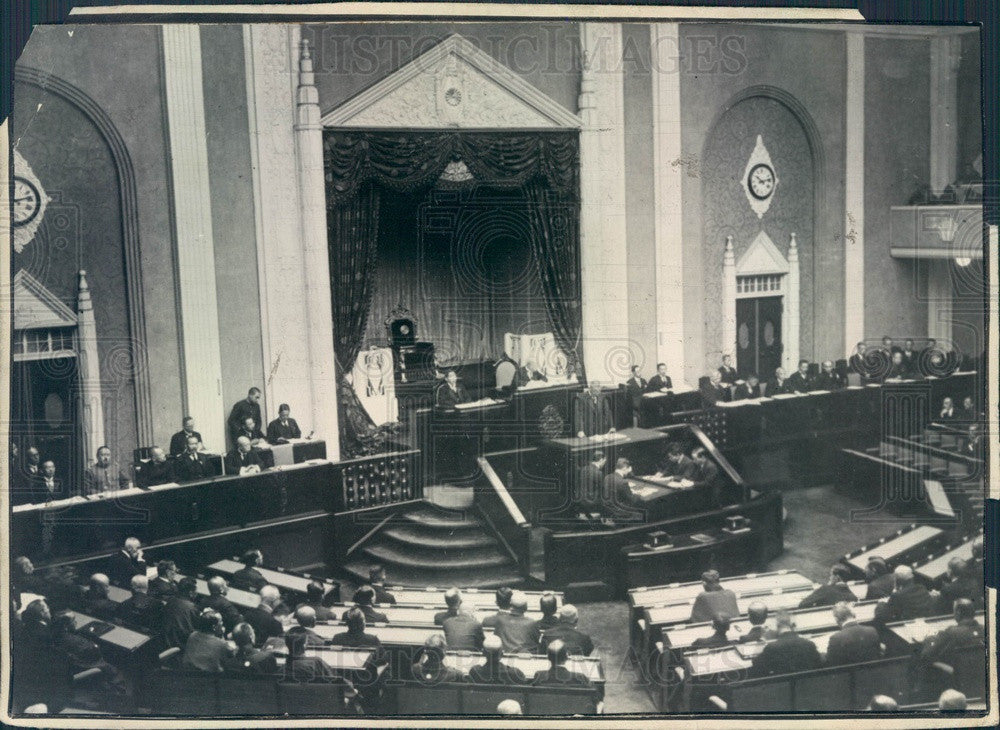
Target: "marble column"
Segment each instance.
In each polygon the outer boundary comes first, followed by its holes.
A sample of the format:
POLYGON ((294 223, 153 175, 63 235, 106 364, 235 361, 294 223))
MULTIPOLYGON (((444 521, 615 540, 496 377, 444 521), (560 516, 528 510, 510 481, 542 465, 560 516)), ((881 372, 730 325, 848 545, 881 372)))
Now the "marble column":
POLYGON ((633 357, 628 336, 628 311, 624 158, 624 126, 622 36, 620 24, 583 22, 580 26, 583 65, 579 103, 582 125, 580 137, 581 191, 580 243, 581 247, 582 340, 584 365, 588 380, 609 383, 623 382, 628 376, 633 357))
POLYGON ((961 51, 961 37, 957 35, 933 35, 930 40, 930 183, 933 193, 939 194, 956 179, 958 171, 958 113, 957 109, 958 73, 961 51))
POLYGON ((784 345, 784 355, 783 360, 786 373, 789 375, 797 369, 800 353, 800 269, 797 245, 796 234, 791 232, 787 259, 789 268, 787 276, 786 311, 786 317, 788 321, 787 336, 784 345))
POLYGON ((84 463, 89 464, 95 459, 97 449, 105 443, 105 436, 99 353, 95 317, 85 270, 80 270, 78 276, 77 325, 77 362, 79 385, 80 420, 82 432, 84 463))
POLYGON ((726 236, 726 242, 724 251, 722 275, 722 329, 721 356, 731 355, 735 363, 736 335, 736 306, 737 282, 736 265, 733 244, 733 236, 726 236))
POLYGON ((847 47, 845 157, 845 211, 843 240, 845 245, 844 308, 844 355, 849 355, 857 343, 865 338, 865 252, 864 248, 865 134, 865 50, 864 35, 859 32, 846 32, 847 47))
POLYGON ((206 137, 200 32, 198 25, 167 24, 162 26, 165 93, 169 141, 181 332, 185 414, 193 416, 208 448, 218 450, 225 448, 224 407, 221 391, 221 364, 211 206, 206 137))

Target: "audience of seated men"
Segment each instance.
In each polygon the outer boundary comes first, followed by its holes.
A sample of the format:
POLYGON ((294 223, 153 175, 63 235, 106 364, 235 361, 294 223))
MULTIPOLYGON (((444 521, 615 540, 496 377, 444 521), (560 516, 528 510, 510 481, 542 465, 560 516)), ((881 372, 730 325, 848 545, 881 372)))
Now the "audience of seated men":
POLYGON ((697 595, 692 606, 691 622, 701 622, 711 620, 717 613, 732 616, 740 615, 735 594, 732 590, 724 588, 721 584, 720 574, 715 570, 710 570, 702 573, 703 592, 697 595))
POLYGON ((759 601, 754 601, 749 604, 747 613, 747 617, 750 624, 749 630, 738 639, 738 643, 745 643, 761 641, 771 637, 771 634, 765 626, 769 613, 767 605, 759 601))
POLYGON ((207 457, 201 450, 201 443, 200 436, 194 434, 187 437, 186 448, 183 454, 176 457, 173 465, 175 478, 178 483, 204 479, 213 476, 213 468, 207 457))
POLYGON ((435 624, 440 619, 440 624, 444 632, 448 646, 455 650, 479 650, 482 646, 484 635, 483 626, 474 616, 461 610, 462 598, 460 591, 453 586, 445 592, 444 597, 447 608, 443 615, 439 614, 435 616, 435 624))
POLYGON ((227 581, 218 575, 207 580, 208 596, 203 596, 200 601, 202 607, 211 608, 220 614, 227 632, 231 632, 234 627, 243 620, 240 610, 226 597, 229 589, 227 581))
POLYGON ((800 601, 798 608, 812 608, 822 606, 833 605, 841 601, 856 602, 856 597, 847 584, 851 576, 850 568, 838 562, 831 567, 827 583, 820 586, 800 601))
POLYGON ((310 607, 315 611, 317 621, 337 621, 336 612, 332 609, 323 605, 323 599, 325 592, 325 588, 323 584, 315 580, 310 580, 306 587, 306 600, 298 605, 296 608, 303 607, 310 607))
POLYGON ((302 435, 299 427, 295 419, 290 417, 290 405, 283 403, 279 407, 279 416, 268 424, 266 434, 266 439, 268 443, 273 444, 287 443, 290 439, 300 439, 302 435))
POLYGON ((185 644, 180 666, 186 669, 207 672, 223 672, 223 662, 235 654, 236 646, 224 638, 225 634, 222 617, 217 611, 205 607, 194 621, 194 631, 189 635, 185 644))
MULTIPOLYGON (((365 585, 358 588, 353 597, 353 601, 356 607, 363 612, 368 623, 389 623, 389 619, 386 614, 378 611, 374 608, 373 604, 375 596, 375 591, 373 586, 365 585)), ((346 610, 341 618, 346 621, 346 610)))
POLYGON ((773 377, 767 381, 764 394, 769 397, 786 394, 794 392, 791 385, 787 379, 783 368, 779 367, 774 371, 773 377))
POLYGON ((260 550, 253 549, 245 552, 241 559, 243 567, 231 575, 231 581, 233 585, 244 589, 256 592, 268 582, 257 568, 263 565, 263 556, 260 550))
POLYGON ((725 614, 716 614, 712 619, 713 633, 707 636, 697 638, 691 643, 691 648, 696 650, 700 649, 713 648, 725 646, 732 644, 734 640, 727 636, 729 630, 731 625, 731 620, 729 616, 725 614))
POLYGON ((231 442, 235 443, 246 423, 247 419, 253 420, 251 430, 259 432, 263 424, 261 410, 259 402, 263 393, 258 387, 251 387, 248 391, 247 397, 234 404, 227 421, 227 426, 231 442))
POLYGON ((881 655, 882 649, 877 631, 872 627, 859 624, 853 610, 847 602, 839 602, 833 606, 832 612, 839 629, 829 637, 826 658, 827 666, 835 666, 864 662, 878 659, 881 655))
POLYGON ((790 376, 787 381, 788 386, 792 392, 799 393, 806 393, 813 389, 813 379, 809 374, 809 360, 803 359, 799 361, 797 371, 790 376))
POLYGON ((96 669, 98 673, 73 691, 72 700, 74 709, 95 710, 116 713, 126 713, 132 709, 131 688, 122 673, 104 659, 99 648, 93 641, 74 633, 74 620, 69 613, 64 612, 54 616, 52 621, 53 645, 57 651, 59 663, 51 668, 53 673, 65 676, 96 669))
POLYGON ((145 575, 134 575, 130 583, 131 597, 117 605, 115 617, 123 623, 151 633, 157 633, 160 627, 163 605, 161 601, 148 595, 148 580, 145 575))
POLYGON ((227 673, 248 676, 271 675, 277 674, 278 668, 276 657, 270 650, 262 650, 257 648, 258 644, 253 627, 249 623, 241 622, 232 630, 232 639, 236 646, 236 652, 231 656, 225 657, 222 662, 223 668, 227 673))
POLYGON ((109 592, 110 582, 106 574, 96 573, 90 576, 88 587, 84 593, 82 602, 83 612, 93 617, 107 621, 113 620, 117 609, 117 604, 109 599, 109 592))
POLYGON ((375 590, 375 603, 392 605, 396 603, 396 599, 394 595, 385 589, 386 575, 383 565, 374 565, 369 570, 369 585, 375 590))
POLYGON ((507 664, 501 661, 503 656, 503 643, 500 638, 494 635, 489 635, 484 638, 482 649, 485 663, 473 666, 469 670, 469 677, 472 682, 484 684, 514 685, 527 683, 527 679, 523 672, 515 666, 507 664))
POLYGON ((243 611, 244 621, 252 627, 259 645, 263 644, 270 638, 284 635, 284 629, 281 621, 274 615, 276 607, 281 603, 281 597, 278 588, 272 585, 264 585, 258 591, 260 600, 257 606, 243 611))
POLYGON ((540 647, 544 650, 547 646, 556 641, 560 641, 568 653, 575 656, 588 656, 594 651, 594 643, 589 635, 577 629, 579 616, 576 607, 571 604, 564 604, 559 611, 559 623, 555 626, 544 631, 540 639, 540 647))
POLYGON ((170 443, 170 457, 177 457, 183 455, 188 449, 188 439, 193 436, 196 440, 200 448, 203 448, 201 434, 195 428, 195 420, 190 416, 184 416, 182 423, 182 430, 172 435, 170 443))
POLYGON ((498 614, 494 626, 495 635, 501 639, 505 651, 512 653, 532 652, 539 644, 539 635, 536 628, 536 621, 526 616, 527 607, 527 597, 519 591, 514 592, 510 600, 510 611, 506 614, 498 614))
POLYGON ((244 435, 239 435, 236 440, 236 447, 225 456, 225 469, 227 474, 234 475, 246 475, 259 473, 265 468, 257 451, 253 449, 251 439, 244 435))
POLYGON ((190 577, 184 577, 177 583, 176 593, 167 597, 162 616, 162 636, 163 644, 167 647, 183 647, 194 628, 194 623, 200 612, 195 602, 197 594, 197 585, 195 579, 190 577))
POLYGON ((150 450, 150 459, 137 467, 136 482, 139 487, 144 488, 170 483, 174 481, 174 471, 172 462, 167 460, 167 456, 163 449, 158 446, 153 446, 150 450))
POLYGON ((923 585, 915 581, 913 571, 909 566, 900 565, 893 571, 894 581, 894 589, 884 603, 880 603, 876 606, 875 613, 876 620, 881 623, 906 620, 932 615, 935 608, 935 599, 923 585))
POLYGON ((120 586, 126 586, 130 585, 131 578, 136 575, 146 575, 148 566, 139 540, 134 537, 128 537, 120 550, 113 554, 109 561, 108 574, 113 583, 120 586))
POLYGON ((874 600, 886 598, 891 594, 894 588, 894 577, 885 559, 878 556, 869 557, 865 570, 865 577, 867 584, 865 600, 874 600))
POLYGON ((110 448, 102 445, 97 451, 96 460, 84 473, 84 494, 90 495, 125 489, 131 486, 131 480, 112 460, 112 454, 110 448))
POLYGON ((762 394, 762 388, 758 377, 756 373, 750 373, 744 381, 739 383, 734 387, 732 400, 737 401, 760 398, 762 394))
POLYGON ((445 638, 442 634, 435 633, 426 638, 418 660, 411 665, 410 672, 412 678, 422 684, 434 685, 449 682, 461 682, 465 680, 465 676, 459 671, 446 665, 444 659, 447 646, 445 638))
POLYGON ((316 613, 311 607, 305 606, 297 608, 294 614, 296 625, 290 628, 286 632, 286 636, 291 635, 304 635, 308 646, 322 646, 327 643, 321 636, 314 631, 316 624, 316 613))
MULTIPOLYGON (((490 628, 495 627, 499 618, 503 616, 509 615, 511 602, 514 592, 510 587, 502 586, 495 590, 495 604, 497 608, 496 612, 486 617, 482 621, 483 628, 490 628)), ((440 625, 449 612, 445 611, 435 615, 435 623, 440 625)))
POLYGON ((792 616, 784 610, 776 614, 775 623, 776 635, 753 660, 750 670, 750 676, 764 676, 806 671, 819 668, 822 662, 818 649, 813 642, 797 634, 792 616))
POLYGON ((964 653, 975 652, 982 654, 985 649, 985 639, 984 628, 975 617, 975 607, 972 601, 963 598, 954 601, 953 614, 956 623, 947 627, 924 641, 920 656, 926 663, 942 662, 951 664, 964 653))
POLYGON ((549 669, 538 671, 532 680, 532 684, 538 686, 565 686, 588 687, 592 686, 590 679, 581 673, 575 672, 565 666, 569 655, 566 645, 560 640, 555 640, 548 644, 546 652, 550 665, 549 669))
POLYGON ((834 369, 834 363, 829 360, 824 360, 821 365, 821 369, 814 381, 813 388, 815 390, 834 391, 844 389, 847 385, 846 378, 839 372, 834 369))

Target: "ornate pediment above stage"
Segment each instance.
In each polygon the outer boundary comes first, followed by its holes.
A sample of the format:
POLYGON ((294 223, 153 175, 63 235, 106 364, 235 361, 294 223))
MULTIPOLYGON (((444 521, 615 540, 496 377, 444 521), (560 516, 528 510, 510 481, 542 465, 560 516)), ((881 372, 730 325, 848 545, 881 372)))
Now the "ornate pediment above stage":
POLYGON ((399 128, 512 128, 523 129, 572 128, 581 126, 579 118, 462 36, 456 33, 342 105, 322 116, 322 124, 327 127, 399 128))

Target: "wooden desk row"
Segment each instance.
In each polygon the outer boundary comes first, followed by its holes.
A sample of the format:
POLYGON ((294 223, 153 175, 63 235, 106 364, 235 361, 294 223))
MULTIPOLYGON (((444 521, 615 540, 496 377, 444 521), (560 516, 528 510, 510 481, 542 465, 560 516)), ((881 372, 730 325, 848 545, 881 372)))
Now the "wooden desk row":
MULTIPOLYGON (((447 589, 435 587, 417 588, 398 586, 386 586, 385 590, 394 596, 397 606, 407 605, 414 606, 445 606, 444 595, 447 589)), ((461 588, 462 603, 464 610, 496 610, 495 597, 495 592, 491 590, 482 590, 474 588, 461 588)), ((547 593, 551 593, 556 597, 558 606, 564 605, 564 594, 560 591, 529 591, 519 591, 526 596, 530 607, 537 606, 541 597, 547 593)))
POLYGON ((842 559, 859 577, 863 577, 869 560, 873 558, 882 558, 891 568, 897 565, 906 563, 916 559, 918 555, 924 554, 947 537, 942 529, 933 526, 912 524, 891 535, 881 538, 877 542, 845 555, 842 559))
POLYGON ((976 539, 981 539, 981 534, 968 539, 956 546, 948 548, 940 555, 914 567, 914 573, 933 586, 947 574, 948 564, 953 558, 960 558, 969 562, 973 556, 972 546, 976 539))

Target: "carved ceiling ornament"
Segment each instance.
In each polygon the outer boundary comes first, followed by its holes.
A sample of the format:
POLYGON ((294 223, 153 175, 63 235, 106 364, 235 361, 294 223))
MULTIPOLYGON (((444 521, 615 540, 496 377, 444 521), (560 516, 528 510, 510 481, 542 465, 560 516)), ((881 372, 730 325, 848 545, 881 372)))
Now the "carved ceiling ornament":
POLYGON ((322 122, 325 127, 355 127, 376 128, 397 127, 435 129, 460 128, 468 129, 527 128, 575 128, 580 126, 579 118, 462 36, 455 34, 374 85, 323 116, 322 122))

